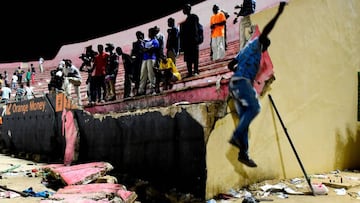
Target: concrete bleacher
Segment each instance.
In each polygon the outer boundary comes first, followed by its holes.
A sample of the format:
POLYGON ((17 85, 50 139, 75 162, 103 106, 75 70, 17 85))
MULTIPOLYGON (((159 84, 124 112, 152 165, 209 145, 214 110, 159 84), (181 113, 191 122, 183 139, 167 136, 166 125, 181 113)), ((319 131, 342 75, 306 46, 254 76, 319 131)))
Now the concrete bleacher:
MULTIPOLYGON (((225 58, 215 61, 210 60, 210 48, 207 48, 200 50, 199 57, 199 68, 200 74, 189 78, 185 78, 187 71, 186 64, 183 60, 183 54, 180 54, 177 59, 176 62, 178 70, 182 76, 182 80, 175 82, 172 89, 163 91, 160 86, 161 91, 160 94, 173 92, 174 91, 180 91, 185 88, 193 88, 197 86, 202 86, 202 83, 207 83, 211 80, 214 81, 214 77, 222 77, 222 75, 226 75, 231 74, 227 67, 229 60, 233 58, 237 54, 239 45, 238 41, 234 41, 232 42, 228 42, 228 46, 225 58)), ((116 102, 123 101, 124 83, 124 69, 122 64, 120 61, 120 65, 118 75, 116 82, 116 92, 117 100, 116 102)), ((83 95, 86 94, 86 87, 82 88, 83 95)), ((86 100, 83 96, 83 103, 86 104, 86 100)), ((133 99, 137 99, 136 95, 133 99)), ((105 103, 100 105, 106 105, 106 101, 105 103)), ((113 103, 112 101, 107 103, 113 103)), ((152 96, 148 94, 147 96, 152 96)))
MULTIPOLYGON (((194 76, 189 78, 185 78, 187 71, 186 64, 183 60, 183 54, 179 55, 176 61, 176 63, 178 70, 182 76, 182 80, 178 81, 174 83, 173 90, 176 90, 183 87, 192 82, 192 85, 196 85, 196 81, 208 77, 221 74, 228 73, 227 64, 229 60, 234 57, 238 50, 239 45, 237 41, 233 41, 228 43, 228 47, 225 58, 214 62, 214 61, 210 60, 210 48, 207 48, 200 50, 199 57, 199 69, 200 73, 198 76, 194 76)), ((123 90, 124 76, 123 78, 124 70, 121 63, 119 69, 119 74, 117 78, 116 85, 116 89, 117 99, 121 99, 123 96, 123 90)), ((166 91, 171 91, 170 89, 166 91)))

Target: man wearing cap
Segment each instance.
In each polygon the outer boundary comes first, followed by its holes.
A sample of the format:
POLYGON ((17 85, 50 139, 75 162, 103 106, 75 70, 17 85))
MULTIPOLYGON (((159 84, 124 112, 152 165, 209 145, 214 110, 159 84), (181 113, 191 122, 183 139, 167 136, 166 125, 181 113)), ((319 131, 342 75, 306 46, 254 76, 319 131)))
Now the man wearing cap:
POLYGON ((80 72, 78 68, 73 65, 71 60, 69 59, 64 59, 65 68, 63 69, 64 77, 65 77, 64 84, 65 93, 66 95, 71 97, 71 86, 73 86, 75 91, 77 103, 80 106, 82 106, 82 100, 80 92, 80 87, 82 78, 80 72))
POLYGON ((81 54, 79 58, 83 61, 83 62, 78 70, 83 71, 84 67, 85 68, 87 69, 84 71, 88 71, 90 68, 91 70, 91 63, 92 63, 94 58, 96 54, 96 52, 92 50, 92 45, 85 47, 85 53, 81 54))

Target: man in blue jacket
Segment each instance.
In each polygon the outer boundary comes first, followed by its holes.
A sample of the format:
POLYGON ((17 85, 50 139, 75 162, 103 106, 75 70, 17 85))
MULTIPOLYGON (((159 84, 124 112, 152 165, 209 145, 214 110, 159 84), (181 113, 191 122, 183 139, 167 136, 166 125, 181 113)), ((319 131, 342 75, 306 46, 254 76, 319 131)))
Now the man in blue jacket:
POLYGON ((282 13, 287 2, 280 2, 280 5, 276 14, 264 28, 263 32, 259 36, 255 38, 246 45, 228 65, 228 69, 235 71, 229 83, 229 91, 234 99, 236 111, 239 117, 239 122, 229 142, 231 144, 239 148, 238 160, 242 163, 250 167, 257 167, 257 164, 248 156, 248 134, 249 126, 252 121, 260 111, 260 105, 256 91, 253 86, 253 82, 259 69, 262 52, 266 51, 271 42, 268 36, 275 24, 277 20, 282 13))

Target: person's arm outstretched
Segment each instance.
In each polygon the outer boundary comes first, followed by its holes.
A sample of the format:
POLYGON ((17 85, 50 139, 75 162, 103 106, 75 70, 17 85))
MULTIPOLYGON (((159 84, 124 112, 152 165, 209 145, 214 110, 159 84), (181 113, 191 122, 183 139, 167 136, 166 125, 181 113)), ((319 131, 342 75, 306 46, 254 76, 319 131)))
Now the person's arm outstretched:
POLYGON ((265 46, 263 50, 265 50, 268 48, 266 47, 270 45, 270 40, 268 39, 268 35, 272 30, 274 28, 275 24, 279 17, 282 13, 287 2, 284 1, 280 2, 280 5, 276 14, 275 15, 264 28, 262 32, 259 37, 259 41, 265 46))

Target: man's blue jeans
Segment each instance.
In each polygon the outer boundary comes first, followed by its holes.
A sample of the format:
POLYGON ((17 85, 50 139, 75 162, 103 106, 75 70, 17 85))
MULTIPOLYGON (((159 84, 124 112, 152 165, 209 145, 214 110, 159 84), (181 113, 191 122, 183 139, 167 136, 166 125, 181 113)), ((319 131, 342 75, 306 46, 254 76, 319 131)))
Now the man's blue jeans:
POLYGON ((250 80, 242 77, 238 77, 236 78, 232 78, 229 83, 229 90, 231 94, 234 99, 235 107, 239 118, 239 122, 233 134, 232 139, 236 141, 236 142, 240 144, 240 149, 239 156, 248 157, 248 132, 249 126, 252 121, 260 111, 261 107, 257 97, 256 91, 253 87, 250 80))

